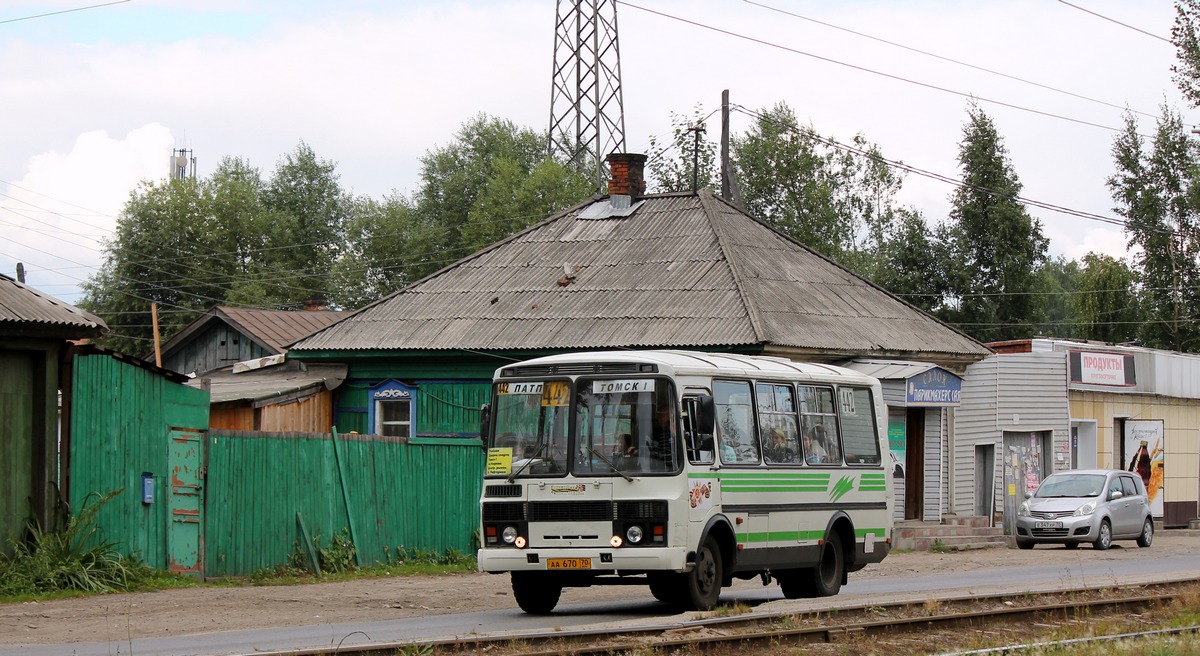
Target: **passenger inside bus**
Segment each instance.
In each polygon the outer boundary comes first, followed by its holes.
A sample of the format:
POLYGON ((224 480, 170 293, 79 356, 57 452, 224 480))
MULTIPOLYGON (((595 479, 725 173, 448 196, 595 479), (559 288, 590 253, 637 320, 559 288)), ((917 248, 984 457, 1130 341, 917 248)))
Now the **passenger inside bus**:
POLYGON ((822 445, 814 439, 814 429, 806 429, 803 434, 803 446, 805 461, 809 464, 819 464, 826 461, 827 453, 822 445))
POLYGON ((770 444, 766 451, 765 455, 768 462, 779 463, 790 463, 795 462, 795 451, 788 446, 786 435, 783 429, 778 427, 770 429, 770 444))
POLYGON ((817 424, 814 428, 814 433, 813 442, 818 445, 821 453, 820 462, 825 463, 836 463, 840 462, 840 456, 836 442, 836 440, 830 438, 823 424, 817 424))

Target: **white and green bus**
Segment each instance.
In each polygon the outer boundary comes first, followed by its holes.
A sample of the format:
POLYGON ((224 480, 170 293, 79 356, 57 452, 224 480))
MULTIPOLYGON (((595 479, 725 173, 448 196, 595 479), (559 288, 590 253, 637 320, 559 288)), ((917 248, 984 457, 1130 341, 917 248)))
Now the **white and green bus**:
POLYGON ((557 604, 563 588, 613 584, 646 584, 657 599, 686 608, 708 610, 734 578, 776 580, 787 598, 835 595, 849 573, 882 560, 891 549, 893 498, 886 467, 886 413, 878 380, 846 369, 779 358, 676 351, 620 351, 556 355, 513 364, 496 371, 491 402, 484 407, 481 431, 487 453, 481 508, 479 571, 510 574, 518 606, 528 613, 549 613, 557 604))

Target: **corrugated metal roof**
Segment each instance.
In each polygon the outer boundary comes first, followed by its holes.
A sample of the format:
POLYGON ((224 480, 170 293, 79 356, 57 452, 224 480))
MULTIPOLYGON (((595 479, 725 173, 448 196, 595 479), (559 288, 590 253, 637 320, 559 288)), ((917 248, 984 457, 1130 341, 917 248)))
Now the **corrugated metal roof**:
POLYGON ((223 321, 254 340, 266 350, 276 354, 285 353, 287 345, 322 329, 353 313, 345 311, 295 311, 269 310, 223 306, 214 306, 188 324, 163 344, 162 351, 169 354, 184 345, 214 321, 223 321))
POLYGON ((344 365, 310 364, 304 367, 295 367, 287 365, 274 366, 237 373, 227 369, 208 373, 202 378, 194 378, 187 382, 188 387, 202 388, 205 380, 209 381, 212 403, 236 401, 263 401, 307 390, 319 391, 319 388, 335 389, 344 381, 348 368, 344 365))
POLYGON ((647 197, 631 216, 579 221, 584 204, 494 245, 424 279, 293 345, 293 352, 320 350, 496 349, 696 347, 759 345, 843 354, 882 354, 919 359, 977 360, 991 352, 986 347, 803 246, 751 218, 707 192, 647 197))
POLYGON ((845 363, 840 363, 840 366, 851 369, 882 380, 893 380, 898 379, 905 380, 935 368, 937 366, 930 363, 905 361, 865 360, 853 360, 845 363))
POLYGON ((0 274, 0 331, 6 335, 15 332, 37 336, 73 339, 100 336, 108 326, 98 317, 21 283, 10 277, 0 274))

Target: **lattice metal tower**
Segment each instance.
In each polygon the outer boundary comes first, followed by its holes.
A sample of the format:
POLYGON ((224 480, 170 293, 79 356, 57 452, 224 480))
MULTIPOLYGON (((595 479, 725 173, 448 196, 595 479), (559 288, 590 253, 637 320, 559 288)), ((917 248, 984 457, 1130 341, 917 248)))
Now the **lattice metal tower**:
POLYGON ((625 138, 615 0, 557 0, 549 134, 549 153, 562 155, 581 172, 594 174, 597 188, 602 190, 606 179, 604 159, 611 152, 625 152, 625 138))

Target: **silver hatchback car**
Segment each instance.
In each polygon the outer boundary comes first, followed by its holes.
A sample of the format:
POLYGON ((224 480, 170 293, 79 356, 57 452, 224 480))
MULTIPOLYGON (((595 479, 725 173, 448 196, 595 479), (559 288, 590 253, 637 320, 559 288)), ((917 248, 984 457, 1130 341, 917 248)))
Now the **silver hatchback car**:
POLYGON ((1135 473, 1116 470, 1074 470, 1052 474, 1044 479, 1035 493, 1028 494, 1018 510, 1016 520, 1016 543, 1019 548, 1028 549, 1039 543, 1057 543, 1073 549, 1081 543, 1091 543, 1095 549, 1108 549, 1115 539, 1136 539, 1139 547, 1149 547, 1153 539, 1154 525, 1143 480, 1135 473))

